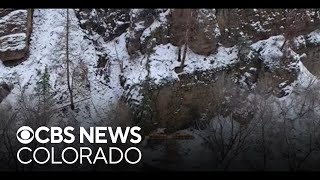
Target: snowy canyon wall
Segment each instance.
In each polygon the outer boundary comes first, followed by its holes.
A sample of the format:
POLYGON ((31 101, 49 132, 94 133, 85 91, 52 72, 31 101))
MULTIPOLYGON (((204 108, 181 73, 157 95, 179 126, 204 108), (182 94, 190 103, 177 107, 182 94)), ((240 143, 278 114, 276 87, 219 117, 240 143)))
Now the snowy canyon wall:
MULTIPOLYGON (((320 126, 319 64, 320 50, 320 9, 68 9, 0 9, 0 123, 0 129, 10 129, 14 141, 16 129, 20 124, 35 126, 43 125, 50 126, 128 126, 137 125, 142 127, 143 142, 139 145, 144 151, 142 168, 157 167, 167 169, 191 169, 212 169, 212 165, 225 169, 241 148, 250 149, 238 156, 232 167, 243 169, 261 169, 294 168, 318 169, 320 126), (74 110, 70 105, 70 95, 67 66, 70 72, 74 105, 74 110), (219 160, 225 148, 231 147, 230 156, 219 160), (306 161, 308 166, 301 166, 295 160, 306 161)), ((13 159, 0 153, 9 163, 14 168, 13 159)), ((0 162, 0 169, 8 167, 4 160, 0 162)))
MULTIPOLYGON (((145 79, 144 89, 139 92, 143 95, 142 103, 150 102, 138 110, 138 122, 143 119, 156 127, 172 127, 172 131, 187 127, 196 119, 200 118, 201 114, 208 114, 208 109, 214 109, 213 105, 217 98, 209 98, 221 83, 218 79, 229 79, 240 87, 251 90, 257 87, 266 89, 270 93, 278 97, 283 97, 290 94, 290 86, 297 80, 300 70, 299 64, 300 60, 313 74, 317 75, 317 63, 319 54, 318 45, 318 29, 320 25, 320 13, 318 9, 301 9, 297 10, 283 9, 151 9, 117 10, 97 9, 93 10, 76 10, 77 16, 80 20, 81 27, 87 30, 90 34, 101 35, 105 41, 112 41, 114 37, 126 33, 126 49, 130 58, 142 61, 147 58, 145 69, 149 69, 145 79), (158 83, 158 76, 153 72, 160 69, 166 72, 160 75, 163 83, 158 83)), ((131 88, 133 84, 128 77, 124 83, 124 87, 131 88)), ((211 112, 212 116, 206 118, 212 118, 215 113, 211 112)))
MULTIPOLYGON (((238 88, 253 90, 257 87, 267 86, 268 92, 278 97, 283 97, 289 94, 292 84, 297 81, 301 70, 300 61, 313 75, 318 76, 320 11, 315 9, 141 9, 74 9, 73 25, 78 26, 74 33, 74 45, 79 47, 76 53, 83 58, 88 58, 80 62, 88 67, 87 80, 81 90, 87 93, 92 100, 100 106, 107 99, 114 101, 121 98, 135 110, 134 116, 137 121, 144 119, 151 119, 150 124, 156 124, 153 128, 163 126, 172 126, 172 131, 186 127, 209 109, 215 108, 210 105, 216 100, 207 98, 219 84, 219 79, 228 79, 238 88)), ((31 10, 17 10, 1 9, 0 14, 0 49, 0 59, 4 62, 19 60, 24 60, 22 65, 30 67, 31 61, 56 67, 63 65, 63 61, 51 60, 61 56, 52 57, 59 45, 56 35, 62 28, 65 18, 62 12, 57 13, 52 10, 37 10, 34 16, 31 10), (30 59, 28 55, 31 34, 31 39, 34 43, 30 59), (36 27, 36 32, 31 33, 32 25, 36 27), (40 37, 52 42, 39 41, 40 37), (43 57, 49 61, 41 60, 43 57)), ((65 103, 68 98, 65 83, 61 83, 62 90, 60 99, 65 103)), ((2 75, 8 77, 12 70, 6 68, 2 75)), ((59 84, 57 76, 52 85, 59 84)), ((30 75, 31 80, 35 76, 30 75)), ((84 99, 79 96, 78 100, 84 99)), ((18 68, 21 64, 13 68, 18 68)))

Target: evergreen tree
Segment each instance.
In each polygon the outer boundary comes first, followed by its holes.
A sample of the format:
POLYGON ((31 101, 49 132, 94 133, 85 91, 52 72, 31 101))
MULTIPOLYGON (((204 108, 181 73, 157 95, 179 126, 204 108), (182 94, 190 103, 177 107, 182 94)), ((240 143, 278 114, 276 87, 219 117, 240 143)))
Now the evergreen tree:
POLYGON ((48 69, 46 66, 45 69, 43 73, 41 73, 40 78, 37 82, 36 85, 35 92, 37 97, 38 95, 43 101, 44 103, 47 98, 49 94, 50 96, 50 89, 51 87, 49 82, 50 78, 50 74, 48 73, 48 69))
POLYGON ((34 97, 35 95, 37 114, 38 118, 37 119, 47 123, 51 117, 54 105, 55 105, 55 102, 54 95, 51 88, 50 83, 50 75, 46 66, 44 72, 40 73, 40 77, 36 84, 34 97))

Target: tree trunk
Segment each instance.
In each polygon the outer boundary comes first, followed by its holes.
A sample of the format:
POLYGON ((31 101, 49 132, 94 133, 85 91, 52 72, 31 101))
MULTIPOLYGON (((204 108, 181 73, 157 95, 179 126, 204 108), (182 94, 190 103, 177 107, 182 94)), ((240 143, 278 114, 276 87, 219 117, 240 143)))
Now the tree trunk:
POLYGON ((188 47, 188 41, 186 41, 186 42, 183 53, 181 64, 180 68, 181 67, 182 70, 184 67, 185 61, 187 49, 188 47))
POLYGON ((70 72, 69 61, 70 63, 69 56, 69 9, 67 9, 67 17, 66 34, 66 58, 67 74, 67 83, 70 96, 70 106, 73 111, 75 109, 73 99, 73 92, 70 82, 70 72))
POLYGON ((178 51, 178 60, 176 61, 181 62, 181 46, 179 46, 178 51))
POLYGON ((181 62, 180 68, 183 69, 184 67, 186 55, 187 50, 188 46, 188 44, 189 38, 188 40, 189 35, 190 21, 190 19, 192 15, 192 11, 190 8, 189 13, 189 14, 187 18, 186 32, 185 35, 185 43, 184 50, 181 62))
POLYGON ((284 47, 287 42, 287 37, 282 45, 280 50, 282 51, 284 47))

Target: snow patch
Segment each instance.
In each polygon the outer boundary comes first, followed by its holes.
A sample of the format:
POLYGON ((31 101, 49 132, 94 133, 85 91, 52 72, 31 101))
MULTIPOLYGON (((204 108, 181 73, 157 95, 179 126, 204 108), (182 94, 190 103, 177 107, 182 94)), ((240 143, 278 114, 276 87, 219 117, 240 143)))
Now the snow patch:
POLYGON ((320 30, 318 30, 320 29, 316 30, 307 35, 307 41, 311 43, 318 44, 320 44, 320 30))
POLYGON ((276 36, 272 36, 269 38, 268 39, 259 41, 251 45, 251 48, 256 51, 259 52, 260 58, 265 64, 271 67, 275 67, 279 66, 280 61, 283 55, 283 54, 281 51, 281 47, 283 44, 285 39, 284 36, 280 35, 276 36))
POLYGON ((154 21, 149 27, 144 30, 140 38, 140 41, 143 42, 145 41, 146 37, 152 36, 151 35, 151 33, 162 25, 161 24, 159 21, 155 20, 154 21))

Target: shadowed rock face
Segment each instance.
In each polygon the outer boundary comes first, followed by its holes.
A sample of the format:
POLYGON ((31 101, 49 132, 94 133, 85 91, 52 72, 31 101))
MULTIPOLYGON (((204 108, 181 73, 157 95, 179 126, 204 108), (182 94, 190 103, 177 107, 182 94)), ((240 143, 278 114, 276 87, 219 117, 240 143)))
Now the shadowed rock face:
POLYGON ((129 14, 130 9, 76 9, 75 11, 80 24, 81 28, 88 30, 91 35, 93 34, 91 33, 96 33, 102 36, 106 42, 107 42, 122 34, 128 28, 130 23, 129 22, 130 19, 129 14))
POLYGON ((199 9, 195 10, 191 9, 176 9, 172 11, 170 18, 170 42, 177 46, 181 46, 187 43, 190 49, 196 53, 204 55, 208 55, 216 51, 217 46, 219 41, 218 37, 219 37, 218 25, 216 20, 215 15, 216 10, 212 9, 199 9))
POLYGON ((153 33, 148 34, 155 38, 156 44, 166 43, 170 42, 174 45, 179 46, 183 45, 188 41, 188 46, 196 53, 203 55, 207 55, 216 51, 218 42, 225 46, 231 46, 236 45, 244 38, 253 42, 273 36, 290 32, 292 36, 308 33, 316 29, 320 25, 319 10, 315 9, 218 9, 116 9, 93 9, 81 9, 76 11, 78 17, 83 28, 101 35, 108 41, 112 40, 115 37, 120 35, 128 29, 130 33, 127 44, 128 50, 134 54, 134 51, 142 51, 146 49, 145 41, 146 37, 141 38, 144 31, 153 28, 152 31, 163 36, 157 36, 153 33), (153 22, 159 22, 160 26, 154 26, 153 22), (164 17, 168 20, 163 21, 164 17))
POLYGON ((3 82, 1 82, 0 85, 0 104, 6 96, 11 92, 12 88, 11 86, 3 82))
POLYGON ((24 9, 0 9, 0 60, 5 61, 19 60, 24 59, 27 55, 28 50, 29 46, 29 40, 32 27, 32 11, 24 9))
POLYGON ((319 16, 319 9, 216 9, 216 16, 219 26, 221 33, 221 43, 225 46, 231 46, 238 43, 237 42, 244 34, 249 39, 254 42, 262 39, 266 39, 272 36, 282 34, 286 34, 291 31, 291 37, 295 36, 308 33, 314 30, 319 27, 320 23, 319 16))
MULTIPOLYGON (((294 10, 282 9, 152 9, 77 9, 76 14, 83 29, 89 30, 89 33, 96 33, 101 35, 107 42, 127 31, 130 32, 128 37, 127 44, 128 51, 131 55, 135 54, 139 51, 144 54, 154 47, 157 44, 171 43, 177 46, 183 46, 188 40, 188 47, 197 54, 206 55, 216 52, 219 42, 224 46, 230 46, 237 45, 244 38, 254 42, 274 35, 285 34, 292 31, 291 36, 308 33, 312 31, 320 25, 319 14, 319 10, 313 9, 298 9, 294 10), (155 26, 154 22, 159 22, 160 25, 155 26), (145 32, 151 29, 151 33, 145 33, 145 32)), ((30 35, 32 23, 32 11, 20 9, 0 9, 0 59, 4 61, 21 59, 26 56, 28 49, 28 43, 30 35)))
POLYGON ((299 52, 299 54, 305 54, 301 60, 303 64, 308 70, 310 73, 318 77, 319 79, 320 75, 320 48, 319 43, 315 43, 310 39, 309 35, 304 35, 303 34, 302 39, 305 39, 305 44, 302 45, 297 48, 297 52, 299 52))

